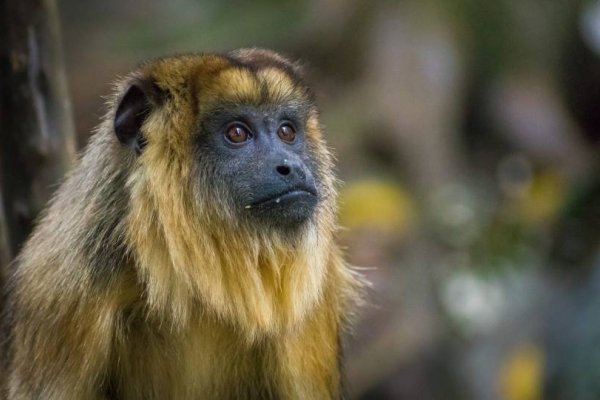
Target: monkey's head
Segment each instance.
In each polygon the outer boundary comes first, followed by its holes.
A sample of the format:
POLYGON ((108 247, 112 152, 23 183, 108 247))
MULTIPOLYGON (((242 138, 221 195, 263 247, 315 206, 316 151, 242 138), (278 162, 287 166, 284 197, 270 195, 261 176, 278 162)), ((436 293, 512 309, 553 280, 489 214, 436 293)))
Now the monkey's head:
MULTIPOLYGON (((128 171, 129 215, 129 239, 146 274, 156 274, 157 264, 168 264, 185 283, 171 288, 202 293, 203 300, 221 315, 236 314, 235 320, 269 329, 285 321, 275 316, 278 312, 299 319, 319 295, 334 229, 335 193, 331 157, 325 145, 311 92, 304 82, 299 67, 276 53, 258 49, 243 49, 224 54, 189 55, 160 59, 142 66, 120 85, 110 131, 124 169, 128 171)), ((169 302, 169 294, 154 292, 148 289, 151 302, 169 302)))
POLYGON ((196 188, 196 198, 201 209, 213 220, 220 218, 225 222, 245 223, 270 229, 295 229, 313 218, 318 203, 330 195, 328 178, 330 174, 328 160, 323 160, 324 150, 316 112, 311 93, 303 81, 298 67, 274 52, 256 49, 242 49, 223 55, 187 56, 163 59, 144 67, 127 85, 115 113, 114 130, 118 139, 127 150, 140 159, 155 157, 161 161, 157 164, 148 164, 149 168, 173 168, 176 164, 181 175, 190 179, 186 184, 196 188))

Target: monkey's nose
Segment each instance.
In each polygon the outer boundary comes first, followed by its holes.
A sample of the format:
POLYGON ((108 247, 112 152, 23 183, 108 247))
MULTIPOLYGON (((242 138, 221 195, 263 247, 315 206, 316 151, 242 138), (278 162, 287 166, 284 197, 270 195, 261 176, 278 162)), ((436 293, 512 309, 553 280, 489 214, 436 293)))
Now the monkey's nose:
POLYGON ((287 165, 283 164, 276 167, 276 170, 280 175, 285 176, 289 175, 291 171, 291 168, 287 165))
POLYGON ((296 160, 285 159, 280 161, 275 164, 275 174, 286 181, 288 184, 292 184, 301 183, 305 182, 307 178, 307 174, 306 167, 300 162, 296 160))

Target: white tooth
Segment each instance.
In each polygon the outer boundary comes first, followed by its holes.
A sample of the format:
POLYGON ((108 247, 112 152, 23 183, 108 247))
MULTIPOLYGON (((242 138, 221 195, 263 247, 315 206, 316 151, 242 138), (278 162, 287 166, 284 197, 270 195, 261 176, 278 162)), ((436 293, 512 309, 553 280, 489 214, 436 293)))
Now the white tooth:
POLYGON ((246 204, 245 209, 250 209, 251 207, 251 205, 247 205, 246 204))

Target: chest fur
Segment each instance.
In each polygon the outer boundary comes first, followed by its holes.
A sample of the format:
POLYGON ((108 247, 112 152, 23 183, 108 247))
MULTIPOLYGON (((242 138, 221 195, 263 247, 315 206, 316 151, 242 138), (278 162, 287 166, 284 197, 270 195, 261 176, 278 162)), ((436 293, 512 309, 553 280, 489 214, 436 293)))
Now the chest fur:
POLYGON ((142 321, 127 324, 115 338, 111 367, 106 386, 106 391, 110 398, 125 399, 165 399, 169 398, 196 399, 295 399, 317 398, 324 399, 339 397, 338 344, 337 323, 323 306, 322 308, 295 330, 276 337, 264 337, 252 343, 246 342, 233 327, 205 318, 200 318, 180 332, 171 332, 166 327, 154 326, 142 321))

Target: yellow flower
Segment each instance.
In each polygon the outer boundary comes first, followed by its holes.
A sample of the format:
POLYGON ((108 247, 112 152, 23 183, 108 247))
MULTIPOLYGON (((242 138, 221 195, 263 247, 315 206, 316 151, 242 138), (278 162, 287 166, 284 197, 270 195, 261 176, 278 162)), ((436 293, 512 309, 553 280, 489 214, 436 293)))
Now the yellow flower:
POLYGON ((350 229, 355 229, 367 227, 389 231, 399 234, 404 234, 412 225, 415 218, 415 208, 408 194, 400 185, 390 182, 374 180, 364 180, 348 183, 340 195, 340 221, 342 225, 350 229))
POLYGON ((543 365, 544 363, 542 350, 538 345, 531 343, 525 343, 515 347, 508 355, 501 366, 499 378, 499 382, 501 398, 507 400, 538 400, 542 398, 543 365))

